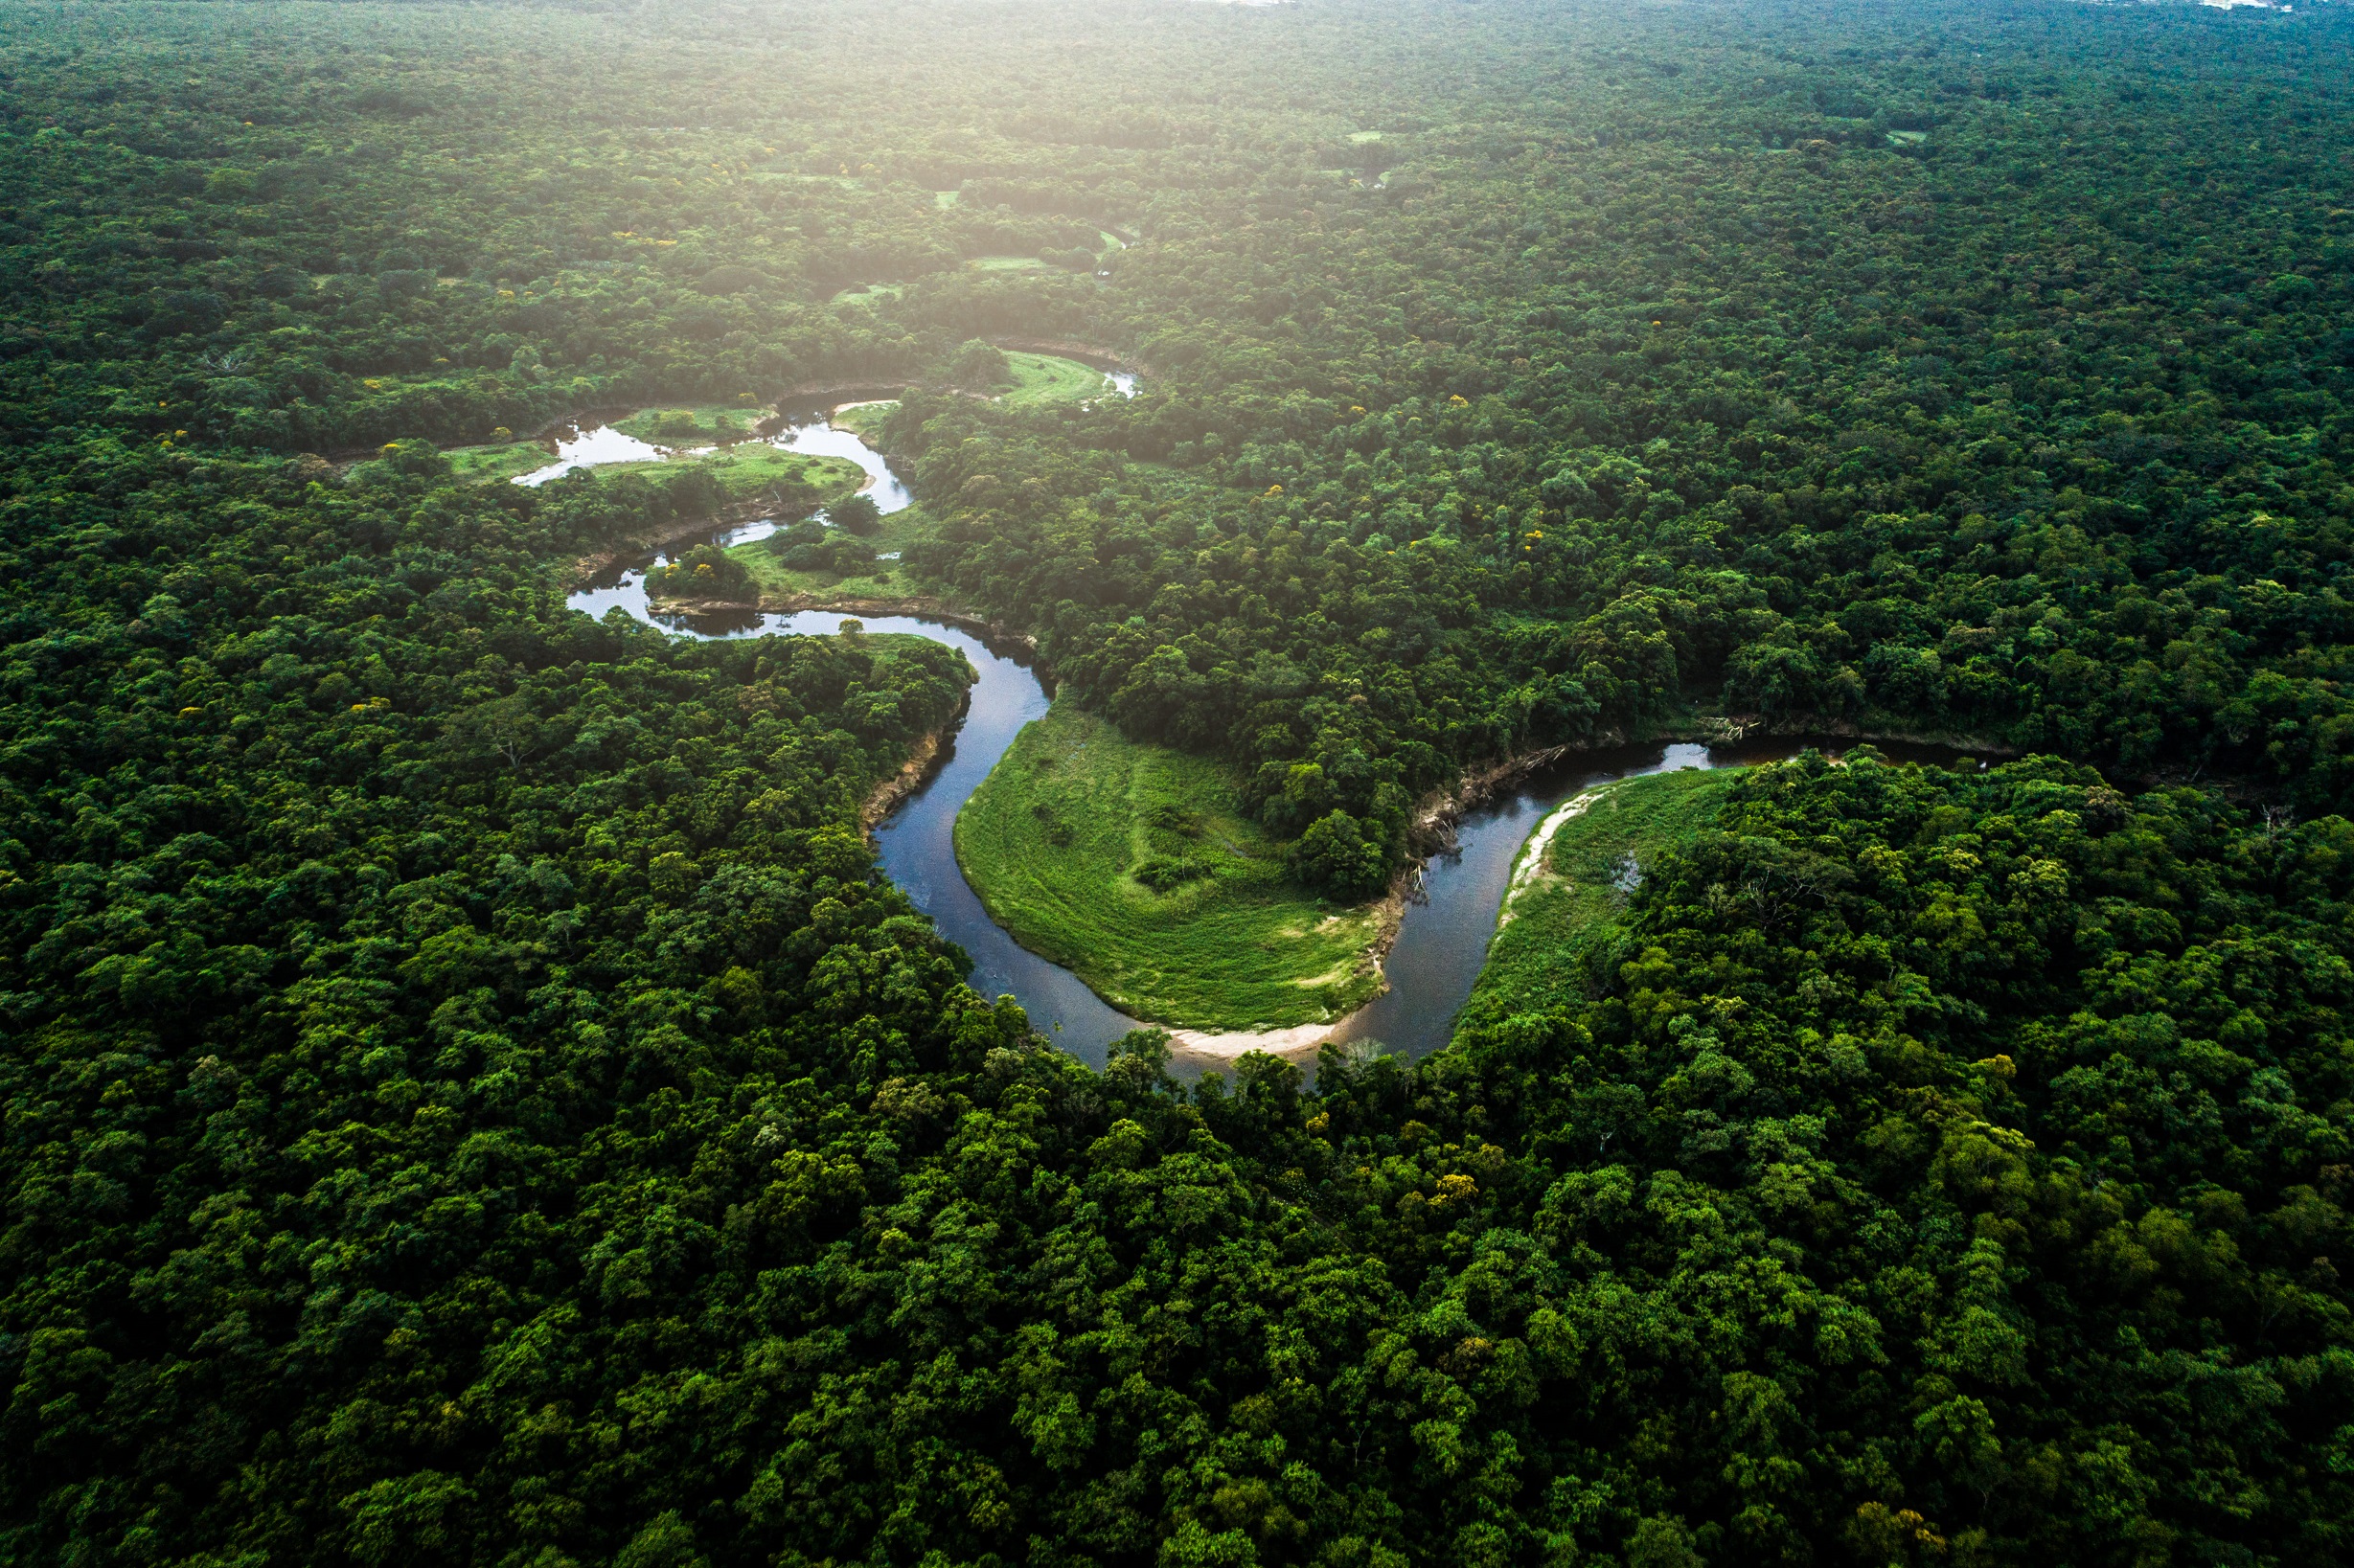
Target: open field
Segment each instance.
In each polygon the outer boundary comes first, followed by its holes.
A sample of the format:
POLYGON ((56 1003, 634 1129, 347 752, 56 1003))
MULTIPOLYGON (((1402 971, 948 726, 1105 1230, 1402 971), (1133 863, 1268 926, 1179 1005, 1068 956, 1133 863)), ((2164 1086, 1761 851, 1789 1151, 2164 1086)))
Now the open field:
MULTIPOLYGON (((744 441, 711 451, 688 452, 654 460, 599 464, 588 470, 601 478, 627 473, 647 474, 697 465, 715 474, 733 500, 750 500, 777 489, 813 490, 821 503, 852 494, 864 483, 864 470, 849 460, 776 447, 762 442, 744 441)), ((460 480, 482 482, 511 479, 547 466, 553 460, 546 448, 535 443, 521 442, 454 448, 446 453, 460 480)))
POLYGON ((1379 991, 1379 981, 1362 957, 1378 935, 1379 918, 1371 909, 1339 907, 1307 894, 1286 878, 1276 844, 1236 809, 1229 779, 1212 761, 1128 740, 1104 720, 1061 702, 1020 735, 959 816, 955 838, 960 865, 993 917, 1028 948, 1069 967, 1115 1007, 1149 1021, 1219 1030, 1275 1028, 1324 1021, 1351 1011, 1379 991))
POLYGON ((999 400, 1009 405, 1025 406, 1089 399, 1104 395, 1108 388, 1104 372, 1072 359, 1040 353, 1009 351, 1006 357, 1015 378, 1016 386, 1001 395, 999 400))
POLYGON ((614 422, 613 428, 638 439, 665 445, 693 446, 747 439, 766 409, 741 405, 659 406, 641 410, 614 422))
POLYGON ((1643 867, 1658 853, 1707 827, 1726 790, 1747 769, 1726 768, 1652 774, 1598 787, 1582 810, 1560 821, 1543 852, 1542 868, 1518 865, 1494 943, 1457 1026, 1575 1004, 1582 999, 1586 971, 1582 953, 1615 934, 1628 890, 1639 884, 1643 867))
POLYGON ((847 405, 834 411, 832 422, 838 427, 850 430, 870 445, 876 445, 882 425, 900 406, 899 399, 886 399, 847 405))
MULTIPOLYGON (((748 500, 778 487, 813 489, 822 500, 834 500, 855 492, 865 481, 865 471, 848 459, 798 452, 750 441, 680 461, 697 463, 716 475, 733 497, 748 500)), ((615 465, 610 471, 648 470, 665 466, 656 464, 615 465)))
POLYGON ((463 481, 479 482, 513 478, 546 466, 551 460, 546 449, 536 442, 520 441, 449 449, 444 454, 450 462, 455 476, 463 481))

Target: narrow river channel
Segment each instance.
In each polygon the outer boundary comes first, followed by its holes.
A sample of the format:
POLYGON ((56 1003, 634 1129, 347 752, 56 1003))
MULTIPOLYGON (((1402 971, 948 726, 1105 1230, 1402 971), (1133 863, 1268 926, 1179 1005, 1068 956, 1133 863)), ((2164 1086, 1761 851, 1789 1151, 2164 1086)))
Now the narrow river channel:
MULTIPOLYGON (((1097 997, 1070 971, 1022 948, 991 920, 959 870, 951 843, 954 818, 1024 725, 1044 715, 1050 699, 1027 661, 959 626, 912 616, 856 616, 868 631, 916 634, 960 648, 978 672, 967 714, 932 777, 879 828, 876 837, 883 869, 974 963, 971 982, 983 995, 1014 994, 1037 1027, 1073 1055, 1100 1066, 1108 1045, 1136 1025, 1097 997)), ((1778 738, 1728 747, 1661 744, 1567 755, 1523 780, 1512 794, 1471 812, 1458 824, 1456 849, 1428 862, 1384 966, 1391 989, 1336 1029, 1335 1040, 1375 1042, 1400 1055, 1417 1057, 1443 1045, 1479 973, 1516 855, 1526 837, 1553 807, 1582 790, 1628 777, 1675 769, 1746 765, 1793 756, 1811 743, 1836 750, 1842 742, 1808 738, 1778 738)), ((839 611, 658 616, 649 608, 643 582, 646 569, 668 558, 658 554, 625 565, 569 597, 570 605, 600 617, 614 608, 678 635, 705 638, 834 634, 846 616, 839 611)), ((885 513, 908 505, 908 492, 879 453, 830 423, 832 410, 811 410, 768 438, 780 444, 851 458, 870 473, 868 492, 885 513)), ((569 431, 560 464, 516 481, 534 484, 571 466, 641 459, 607 426, 569 431)), ((698 536, 725 546, 765 537, 781 525, 766 519, 698 536)), ((1951 753, 1883 743, 1882 750, 1902 760, 1948 761, 1951 753)), ((1181 1054, 1176 1065, 1187 1075, 1221 1062, 1181 1054)), ((1314 1049, 1291 1054, 1312 1063, 1314 1049)))

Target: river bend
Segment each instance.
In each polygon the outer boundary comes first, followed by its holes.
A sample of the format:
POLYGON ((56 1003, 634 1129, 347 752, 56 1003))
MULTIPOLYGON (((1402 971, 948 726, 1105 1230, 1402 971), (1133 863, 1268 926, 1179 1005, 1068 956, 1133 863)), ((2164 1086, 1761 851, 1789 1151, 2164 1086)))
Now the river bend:
MULTIPOLYGON (((883 870, 974 963, 970 983, 984 995, 1013 994, 1037 1027, 1073 1055, 1100 1066, 1108 1045, 1136 1024, 1093 994, 1072 972, 1022 948, 990 918, 958 867, 951 835, 956 815, 1023 727, 1045 713, 1050 699, 1027 660, 956 625, 919 617, 857 615, 868 632, 916 634, 960 648, 979 674, 965 716, 929 779, 880 825, 875 834, 883 870)), ((1754 763, 1791 756, 1817 739, 1781 738, 1727 748, 1664 743, 1568 755, 1523 779, 1511 794, 1471 812, 1457 825, 1456 847, 1425 866, 1385 967, 1389 989, 1336 1028, 1335 1040, 1375 1042, 1402 1055, 1419 1057, 1444 1044, 1480 972, 1516 856, 1530 831, 1560 803, 1597 784, 1653 772, 1754 763)), ((657 614, 648 606, 645 570, 669 558, 660 552, 615 568, 568 599, 572 606, 600 617, 614 607, 678 635, 708 638, 835 633, 846 615, 839 611, 657 614)), ((906 489, 882 457, 849 432, 833 427, 828 410, 795 418, 769 441, 857 461, 871 476, 867 492, 886 513, 910 504, 906 489)), ((644 454, 592 427, 569 433, 558 464, 516 482, 537 483, 573 466, 641 459, 644 454)), ((781 524, 767 518, 682 540, 671 549, 707 541, 724 546, 765 537, 781 524)), ((1884 746, 1884 750, 1943 760, 1927 749, 1884 746)), ((1178 1066, 1194 1071, 1214 1062, 1179 1055, 1178 1066)))

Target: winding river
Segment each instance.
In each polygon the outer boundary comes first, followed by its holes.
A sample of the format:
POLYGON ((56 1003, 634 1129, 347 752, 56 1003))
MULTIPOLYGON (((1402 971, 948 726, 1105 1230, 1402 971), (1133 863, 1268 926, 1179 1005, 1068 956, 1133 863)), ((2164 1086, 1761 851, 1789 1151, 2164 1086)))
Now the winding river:
MULTIPOLYGON (((1013 994, 1040 1029, 1080 1058, 1100 1066, 1108 1044, 1135 1026, 1065 969, 1020 947, 990 919, 956 864, 951 834, 956 815, 1024 725, 1044 715, 1050 698, 1024 656, 993 647, 970 630, 923 617, 858 615, 867 631, 918 634, 961 649, 978 673, 966 716, 929 780, 879 827, 876 837, 883 869, 972 961, 971 985, 984 995, 1013 994)), ((1412 1057, 1443 1045, 1480 971, 1516 855, 1531 830, 1560 803, 1597 784, 1657 771, 1749 764, 1793 756, 1807 745, 1840 746, 1819 738, 1775 738, 1729 747, 1657 744, 1568 755, 1523 779, 1511 794, 1467 814, 1457 826, 1456 848, 1428 863, 1384 966, 1390 989, 1336 1028, 1332 1039, 1372 1042, 1412 1057)), ((834 633, 846 615, 838 611, 657 615, 649 607, 643 583, 646 569, 667 558, 657 554, 615 570, 569 597, 570 605, 600 617, 614 608, 680 635, 709 638, 834 633)), ((769 440, 803 450, 851 458, 870 474, 867 491, 886 513, 909 505, 908 492, 879 453, 829 421, 836 406, 793 415, 769 440)), ((568 433, 559 464, 515 482, 538 483, 568 466, 644 457, 593 427, 568 433)), ((762 538, 781 525, 763 520, 697 536, 723 545, 762 538)), ((1900 760, 1951 761, 1952 753, 1883 742, 1880 749, 1900 760)), ((1176 1067, 1195 1073, 1231 1057, 1178 1051, 1176 1067)), ((1312 1061, 1315 1045, 1285 1053, 1312 1061)))

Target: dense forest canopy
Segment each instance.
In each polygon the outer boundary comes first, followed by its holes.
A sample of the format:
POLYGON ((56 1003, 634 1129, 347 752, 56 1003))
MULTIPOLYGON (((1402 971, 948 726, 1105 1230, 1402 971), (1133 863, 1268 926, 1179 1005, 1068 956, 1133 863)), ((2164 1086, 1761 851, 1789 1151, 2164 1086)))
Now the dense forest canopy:
POLYGON ((176 1565, 1154 1564, 2333 1563, 2354 1555, 2354 1332, 2342 1268, 2354 1168, 2354 707, 2346 693, 2354 490, 2354 37, 2343 10, 2075 5, 891 4, 825 7, 70 4, 14 9, 0 34, 0 1542, 12 1560, 176 1565), (1964 738, 2027 757, 1979 773, 1812 757, 1754 773, 1513 1011, 1477 1012, 1426 1062, 1333 1053, 1314 1083, 1266 1057, 1187 1089, 1143 1034, 1098 1074, 1052 1049, 875 870, 860 807, 956 712, 971 671, 937 644, 859 634, 701 645, 564 607, 575 561, 724 506, 708 474, 466 484, 442 454, 601 409, 727 406, 877 383, 913 388, 882 432, 937 527, 904 560, 916 585, 1035 638, 1072 703, 1223 764, 1310 886, 1358 897, 1407 860, 1413 803, 1474 764, 1716 716, 1964 738), (1137 398, 1038 406, 973 397, 974 341, 1090 347, 1145 368, 1137 398))

